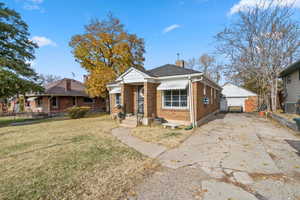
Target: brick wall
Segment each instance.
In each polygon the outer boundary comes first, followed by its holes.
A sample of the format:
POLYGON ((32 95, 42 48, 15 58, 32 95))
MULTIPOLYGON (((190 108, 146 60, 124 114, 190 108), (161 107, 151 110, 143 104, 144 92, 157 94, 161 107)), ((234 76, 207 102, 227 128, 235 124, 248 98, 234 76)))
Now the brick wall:
POLYGON ((253 112, 257 110, 258 102, 258 98, 256 97, 249 97, 249 98, 245 100, 245 112, 253 112))
POLYGON ((116 100, 116 94, 110 94, 110 98, 109 96, 110 100, 110 109, 111 115, 115 115, 120 112, 122 111, 122 109, 118 109, 116 106, 115 98, 116 100))
POLYGON ((156 100, 157 117, 163 118, 167 120, 171 120, 186 121, 190 121, 190 116, 189 109, 181 110, 183 109, 164 109, 162 106, 163 91, 157 91, 156 100))
MULTIPOLYGON (((58 101, 57 100, 57 105, 56 107, 52 106, 51 101, 49 102, 50 97, 44 96, 46 97, 41 97, 41 103, 42 101, 41 107, 43 112, 49 112, 49 108, 50 108, 50 112, 65 112, 66 110, 67 109, 73 106, 73 97, 65 96, 66 97, 61 96, 57 97, 58 101), (50 107, 49 105, 50 102, 50 107)), ((99 98, 95 98, 94 102, 88 103, 84 102, 84 97, 77 97, 77 106, 84 106, 89 107, 94 111, 105 111, 106 109, 106 104, 105 99, 99 98)), ((37 101, 31 101, 30 104, 30 110, 34 112, 37 112, 38 110, 38 106, 36 102, 37 101)))
MULTIPOLYGON (((90 110, 97 111, 106 111, 106 103, 105 99, 101 98, 96 98, 95 97, 94 102, 90 103, 84 102, 84 97, 77 97, 77 106, 84 106, 89 107, 92 109, 90 110)), ((70 108, 71 107, 73 106, 72 101, 73 101, 72 97, 69 97, 68 99, 69 103, 67 104, 70 108)))
POLYGON ((49 99, 48 101, 49 97, 42 97, 42 106, 41 104, 43 112, 49 112, 50 111, 49 108, 49 99))
POLYGON ((156 101, 155 101, 157 94, 157 86, 160 84, 145 82, 144 85, 144 117, 151 118, 151 117, 155 117, 157 116, 156 101))
POLYGON ((216 94, 216 96, 214 93, 215 89, 208 86, 209 85, 204 86, 204 84, 200 82, 194 82, 192 87, 194 95, 194 103, 196 114, 196 121, 198 121, 202 119, 204 117, 218 110, 220 106, 220 93, 217 89, 216 94), (209 104, 205 104, 204 105, 203 100, 205 97, 209 98, 209 104), (204 93, 204 87, 207 87, 206 88, 206 96, 204 93))
POLYGON ((132 98, 133 112, 136 113, 137 113, 137 99, 138 93, 137 92, 138 86, 132 86, 132 91, 131 89, 132 94, 132 98))
POLYGON ((134 113, 134 94, 133 92, 135 88, 135 86, 127 84, 122 84, 121 87, 121 97, 122 95, 121 101, 124 108, 125 113, 134 113))

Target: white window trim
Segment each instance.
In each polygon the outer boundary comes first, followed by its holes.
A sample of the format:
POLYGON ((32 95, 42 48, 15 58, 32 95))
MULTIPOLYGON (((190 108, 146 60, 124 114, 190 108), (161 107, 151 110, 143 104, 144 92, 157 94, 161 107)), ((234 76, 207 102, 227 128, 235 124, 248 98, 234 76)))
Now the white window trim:
POLYGON ((187 106, 185 107, 177 107, 169 106, 165 106, 164 95, 165 95, 165 91, 171 91, 169 90, 164 90, 160 91, 162 92, 161 99, 162 97, 162 107, 163 109, 172 110, 188 110, 189 108, 189 94, 187 89, 186 88, 187 94, 187 106))
POLYGON ((115 96, 115 105, 121 105, 121 100, 122 102, 121 97, 122 99, 121 95, 122 94, 116 93, 115 96), (117 96, 119 96, 119 103, 117 103, 117 96))

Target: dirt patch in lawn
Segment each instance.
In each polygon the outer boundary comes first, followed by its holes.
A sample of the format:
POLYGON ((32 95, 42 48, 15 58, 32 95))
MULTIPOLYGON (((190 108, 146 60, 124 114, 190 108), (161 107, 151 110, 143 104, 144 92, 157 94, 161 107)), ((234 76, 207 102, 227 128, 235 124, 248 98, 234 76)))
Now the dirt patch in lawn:
POLYGON ((136 137, 137 137, 147 142, 150 142, 158 144, 164 146, 168 148, 173 148, 177 146, 193 133, 193 129, 188 131, 183 129, 172 129, 164 128, 160 126, 155 126, 153 127, 139 127, 132 129, 131 134, 136 137))
POLYGON ((52 121, 30 125, 14 127, 8 127, 0 128, 0 199, 116 199, 125 198, 126 194, 131 192, 136 184, 155 169, 158 165, 134 150, 122 144, 111 135, 111 129, 117 126, 108 116, 100 116, 102 117, 87 118, 74 120, 52 121))

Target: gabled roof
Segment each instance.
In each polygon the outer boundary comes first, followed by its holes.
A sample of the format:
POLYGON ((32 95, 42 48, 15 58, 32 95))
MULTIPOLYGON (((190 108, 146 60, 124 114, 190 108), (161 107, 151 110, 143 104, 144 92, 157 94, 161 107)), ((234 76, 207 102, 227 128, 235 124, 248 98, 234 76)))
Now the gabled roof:
MULTIPOLYGON (((85 87, 84 84, 78 81, 77 80, 64 78, 64 79, 56 81, 45 86, 45 90, 44 93, 37 95, 40 96, 49 96, 47 95, 56 96, 79 96, 88 97, 88 95, 85 91, 85 87), (71 81, 71 90, 67 90, 66 87, 67 81, 71 81)), ((32 96, 31 94, 30 96, 32 96)))
POLYGON ((235 85, 230 83, 226 83, 223 87, 222 94, 226 97, 243 97, 256 96, 258 95, 246 89, 235 85))
POLYGON ((160 67, 155 68, 151 70, 144 72, 151 76, 156 77, 174 76, 179 75, 186 75, 198 73, 202 73, 201 72, 194 70, 181 67, 176 65, 171 64, 167 64, 160 67))
MULTIPOLYGON (((116 79, 116 81, 120 81, 121 80, 125 77, 132 72, 133 72, 137 73, 134 75, 138 75, 141 76, 145 78, 150 78, 151 76, 144 70, 138 69, 134 67, 131 67, 128 69, 116 79)), ((112 82, 108 84, 112 84, 115 82, 112 82)))
POLYGON ((297 70, 300 70, 300 60, 292 64, 285 69, 280 73, 279 77, 283 77, 287 75, 292 73, 297 70))

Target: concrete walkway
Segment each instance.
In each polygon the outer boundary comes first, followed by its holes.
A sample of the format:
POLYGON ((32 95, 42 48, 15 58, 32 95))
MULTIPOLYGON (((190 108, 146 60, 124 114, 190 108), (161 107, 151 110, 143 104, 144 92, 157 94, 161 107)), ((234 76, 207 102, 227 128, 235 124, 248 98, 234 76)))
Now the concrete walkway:
POLYGON ((279 126, 261 118, 246 114, 228 114, 226 115, 219 115, 219 119, 214 120, 199 128, 195 134, 190 137, 181 145, 177 148, 166 151, 158 156, 158 159, 165 168, 161 171, 156 173, 137 188, 137 195, 132 199, 145 200, 149 200, 153 199, 158 200, 194 200, 263 200, 300 200, 300 158, 297 154, 297 150, 291 147, 286 141, 297 143, 300 142, 300 137, 294 135, 292 131, 279 126))
POLYGON ((112 130, 112 134, 116 137, 123 143, 135 149, 141 153, 149 157, 154 158, 158 157, 161 154, 165 151, 166 151, 166 148, 162 146, 159 145, 146 142, 135 137, 130 135, 130 129, 128 128, 119 127, 121 128, 116 128, 112 130))

